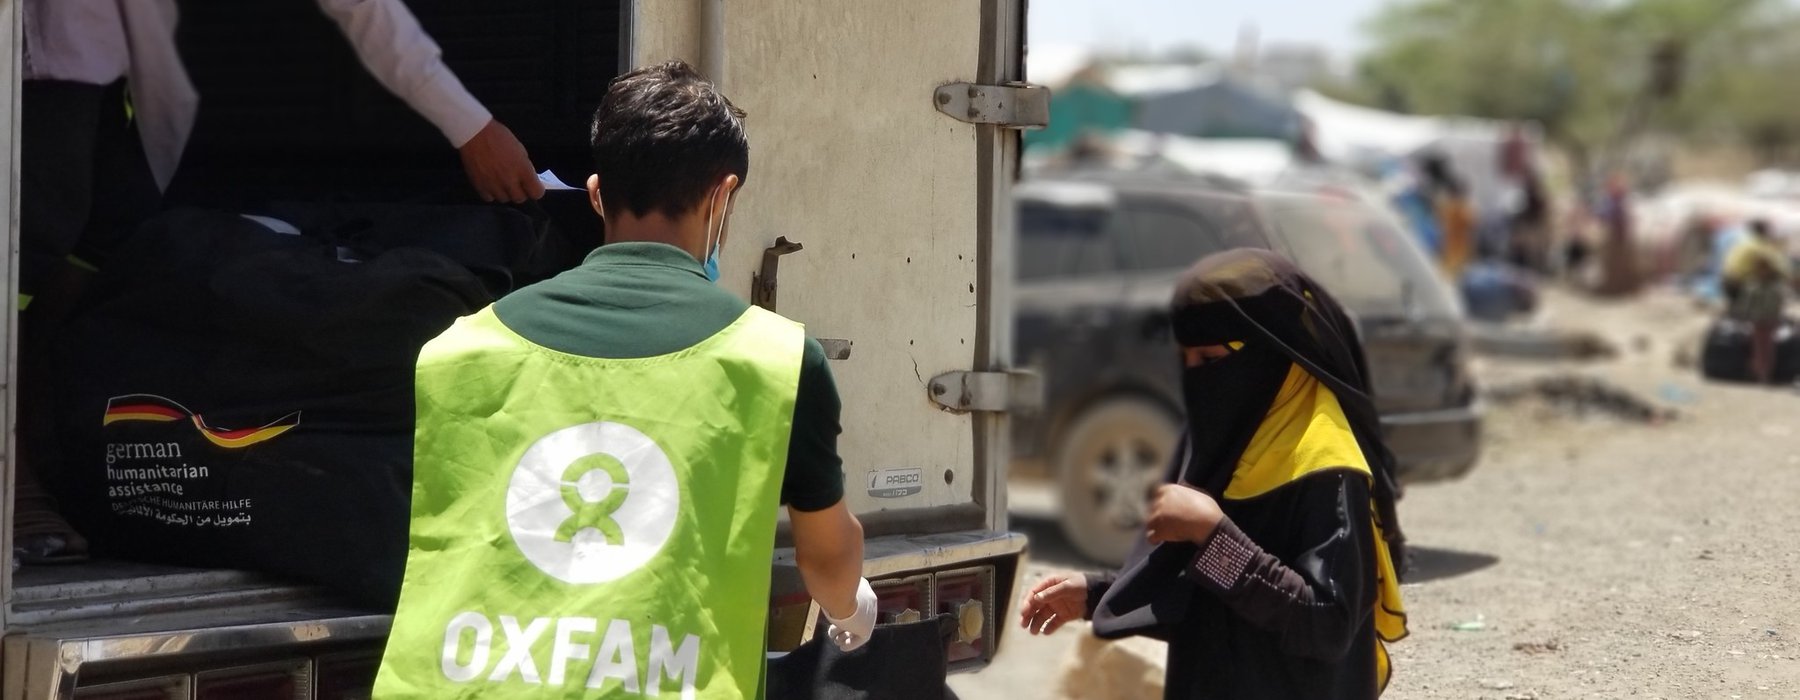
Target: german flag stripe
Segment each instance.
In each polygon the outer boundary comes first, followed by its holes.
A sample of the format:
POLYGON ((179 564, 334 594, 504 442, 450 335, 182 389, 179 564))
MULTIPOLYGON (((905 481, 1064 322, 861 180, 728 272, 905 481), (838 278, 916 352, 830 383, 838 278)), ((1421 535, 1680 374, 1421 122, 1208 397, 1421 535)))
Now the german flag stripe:
POLYGON ((213 428, 207 425, 199 415, 193 417, 194 424, 204 437, 217 446, 229 448, 238 448, 247 447, 274 438, 296 427, 300 421, 300 413, 296 412, 259 428, 229 430, 213 428))
POLYGON ((103 420, 103 426, 126 421, 161 422, 190 421, 204 438, 216 446, 234 449, 248 447, 276 437, 298 426, 302 415, 297 411, 259 428, 235 429, 222 429, 209 426, 201 416, 172 400, 157 395, 137 394, 110 398, 103 420))
POLYGON ((107 413, 122 412, 132 412, 136 413, 151 412, 181 417, 191 416, 192 412, 179 403, 161 396, 146 394, 131 394, 112 398, 108 400, 107 413))
POLYGON ((109 405, 102 423, 106 425, 121 421, 145 421, 170 422, 187 418, 186 411, 159 404, 132 403, 120 405, 109 405))
POLYGON ((111 405, 108 409, 108 413, 120 412, 158 413, 166 415, 182 415, 186 412, 179 408, 162 405, 132 403, 134 404, 111 405))
POLYGON ((181 420, 182 416, 171 416, 158 412, 109 411, 103 419, 103 425, 110 425, 117 422, 143 421, 152 422, 173 422, 181 420))
POLYGON ((283 426, 243 431, 232 431, 222 434, 202 429, 201 433, 208 441, 217 446, 230 449, 240 449, 272 439, 292 429, 294 425, 283 426))

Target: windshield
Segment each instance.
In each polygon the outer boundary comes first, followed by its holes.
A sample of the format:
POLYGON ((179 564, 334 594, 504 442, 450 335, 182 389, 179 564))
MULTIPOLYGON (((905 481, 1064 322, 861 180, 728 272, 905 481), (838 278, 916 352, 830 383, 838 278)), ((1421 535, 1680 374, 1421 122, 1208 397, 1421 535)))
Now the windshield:
POLYGON ((1017 278, 1022 281, 1078 277, 1111 271, 1114 265, 1110 238, 1106 235, 1115 223, 1113 213, 1108 209, 1064 207, 1029 201, 1021 201, 1018 210, 1017 278))
POLYGON ((1402 317, 1453 318, 1458 314, 1445 285, 1416 243, 1409 238, 1390 214, 1360 201, 1345 198, 1292 195, 1266 195, 1259 197, 1266 219, 1288 255, 1351 311, 1361 317, 1402 317))

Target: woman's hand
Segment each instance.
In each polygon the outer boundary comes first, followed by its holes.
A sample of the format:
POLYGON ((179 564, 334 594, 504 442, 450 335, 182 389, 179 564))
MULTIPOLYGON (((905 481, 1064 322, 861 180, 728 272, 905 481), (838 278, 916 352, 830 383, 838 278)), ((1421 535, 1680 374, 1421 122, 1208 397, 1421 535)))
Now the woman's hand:
POLYGON ((1021 626, 1035 635, 1053 633, 1069 620, 1085 619, 1088 593, 1088 581, 1083 573, 1059 573, 1044 577, 1024 595, 1020 602, 1021 626))
POLYGON ((1194 488, 1179 484, 1159 486, 1151 500, 1146 529, 1147 538, 1151 543, 1180 542, 1198 543, 1207 539, 1224 519, 1224 514, 1212 497, 1194 488))

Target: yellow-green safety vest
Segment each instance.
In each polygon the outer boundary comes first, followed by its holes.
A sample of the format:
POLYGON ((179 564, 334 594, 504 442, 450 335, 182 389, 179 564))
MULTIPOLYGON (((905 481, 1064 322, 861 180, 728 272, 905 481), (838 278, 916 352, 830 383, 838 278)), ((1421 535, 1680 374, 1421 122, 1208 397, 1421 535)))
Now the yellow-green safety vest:
POLYGON ((379 699, 627 697, 756 698, 762 693, 770 572, 778 505, 804 348, 802 326, 754 306, 719 333, 683 351, 644 359, 601 359, 565 354, 534 344, 506 327, 490 308, 461 320, 422 350, 416 371, 417 419, 410 547, 401 597, 374 691, 379 699))

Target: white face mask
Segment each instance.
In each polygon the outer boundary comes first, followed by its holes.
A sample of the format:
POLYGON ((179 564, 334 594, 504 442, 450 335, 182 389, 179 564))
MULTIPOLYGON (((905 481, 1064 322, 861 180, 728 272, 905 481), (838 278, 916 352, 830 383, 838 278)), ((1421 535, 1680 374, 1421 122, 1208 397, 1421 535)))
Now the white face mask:
POLYGON ((708 279, 716 283, 720 278, 718 259, 722 241, 725 218, 729 215, 730 201, 728 200, 724 215, 718 218, 719 225, 716 233, 713 226, 716 204, 716 195, 709 193, 708 199, 709 205, 706 227, 707 239, 710 243, 707 247, 708 252, 703 263, 703 269, 708 279))

